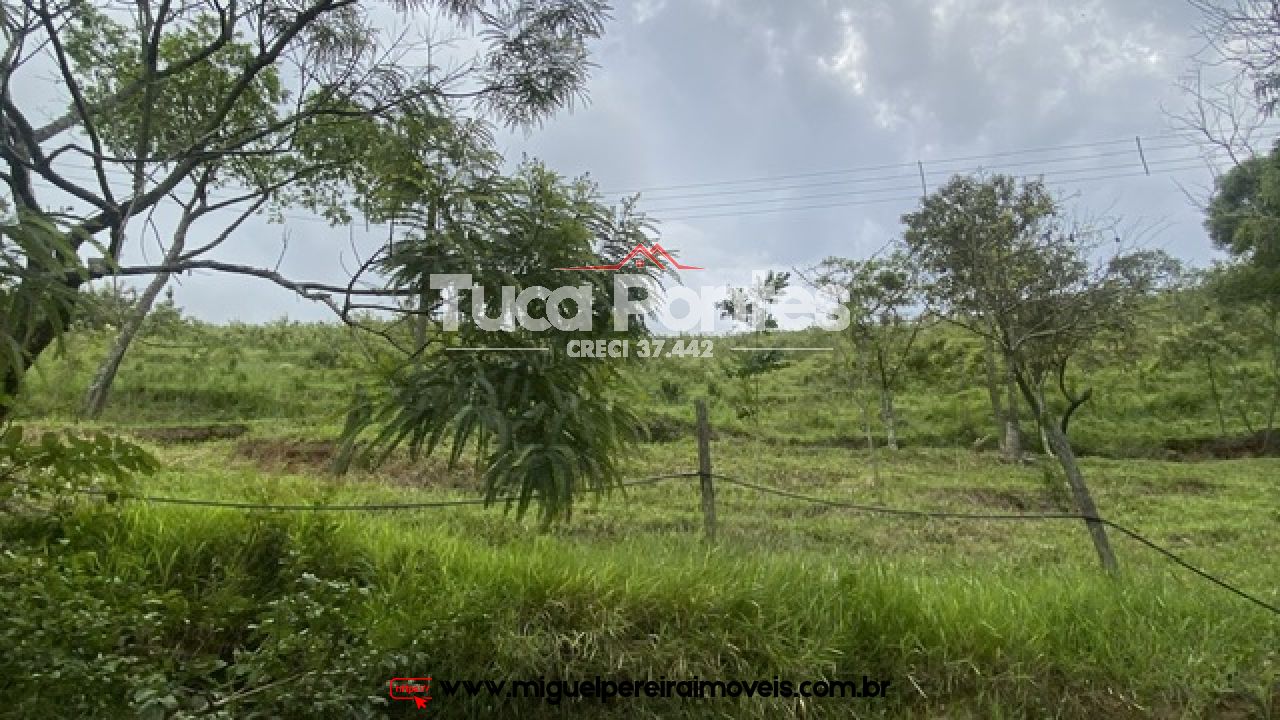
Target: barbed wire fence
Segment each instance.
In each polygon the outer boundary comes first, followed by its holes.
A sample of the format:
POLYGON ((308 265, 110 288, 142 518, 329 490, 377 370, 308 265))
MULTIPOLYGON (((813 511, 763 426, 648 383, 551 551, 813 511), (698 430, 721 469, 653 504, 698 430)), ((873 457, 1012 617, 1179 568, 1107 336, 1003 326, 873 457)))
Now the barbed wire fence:
MULTIPOLYGON (((699 461, 699 471, 668 473, 626 480, 616 485, 622 489, 655 485, 671 480, 698 479, 704 520, 704 540, 715 543, 717 531, 716 481, 761 494, 875 516, 951 521, 991 521, 1034 522, 1077 521, 1100 523, 1135 541, 1203 580, 1273 614, 1280 615, 1280 606, 1231 583, 1214 573, 1195 565, 1132 528, 1103 517, 1069 512, 1016 513, 984 513, 897 508, 821 497, 712 472, 710 448, 711 432, 705 400, 695 402, 696 409, 699 461)), ((160 496, 99 490, 82 490, 83 494, 104 497, 110 500, 129 500, 155 504, 268 512, 368 512, 413 511, 465 506, 499 505, 515 501, 516 497, 471 498, 413 502, 328 504, 324 503, 266 503, 160 496)))

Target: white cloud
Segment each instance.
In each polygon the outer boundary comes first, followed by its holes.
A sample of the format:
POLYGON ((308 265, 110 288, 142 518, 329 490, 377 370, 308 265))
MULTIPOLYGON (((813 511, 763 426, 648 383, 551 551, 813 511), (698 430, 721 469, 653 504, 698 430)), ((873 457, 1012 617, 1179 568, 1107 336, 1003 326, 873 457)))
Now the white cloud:
POLYGON ((664 11, 667 5, 667 0, 635 0, 630 5, 631 14, 633 21, 637 24, 642 24, 648 22, 664 11))
POLYGON ((866 51, 866 44, 858 29, 852 13, 847 10, 842 10, 836 19, 841 27, 842 36, 840 48, 830 56, 817 58, 819 65, 825 70, 843 78, 852 92, 857 95, 862 95, 865 89, 867 78, 866 70, 863 63, 866 51))

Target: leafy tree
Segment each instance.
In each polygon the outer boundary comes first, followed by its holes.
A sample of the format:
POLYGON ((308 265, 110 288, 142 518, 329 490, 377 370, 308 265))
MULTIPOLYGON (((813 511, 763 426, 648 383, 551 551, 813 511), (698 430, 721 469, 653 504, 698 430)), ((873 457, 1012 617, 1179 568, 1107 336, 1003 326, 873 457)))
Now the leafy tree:
POLYGON ((1250 272, 1248 279, 1232 289, 1242 294, 1243 299, 1271 300, 1280 294, 1280 203, 1280 144, 1270 154, 1250 160, 1234 168, 1215 182, 1215 192, 1207 212, 1206 227, 1215 246, 1242 262, 1250 272))
POLYGON ((427 37, 474 32, 482 50, 445 68, 433 63, 438 43, 406 36, 385 41, 368 6, 346 0, 309 0, 305 2, 154 3, 142 0, 125 7, 104 7, 72 0, 51 3, 25 0, 0 6, 6 46, 0 57, 0 162, 14 220, 3 228, 6 302, 0 416, 8 415, 25 371, 62 332, 81 287, 94 278, 111 275, 158 276, 197 268, 259 277, 331 306, 345 318, 366 294, 355 283, 330 285, 289 279, 273 269, 208 258, 246 217, 298 203, 340 222, 357 212, 374 221, 386 219, 397 184, 390 177, 418 174, 413 155, 403 161, 395 151, 424 140, 437 118, 461 128, 478 117, 527 128, 582 96, 589 63, 585 44, 602 33, 609 8, 600 0, 400 0, 391 6, 427 26, 427 37), (167 253, 160 265, 126 265, 130 224, 170 199, 182 210, 167 253), (54 69, 53 95, 65 108, 51 114, 13 97, 15 80, 54 69), (224 232, 201 248, 183 248, 188 226, 220 214, 224 232), (82 269, 77 257, 95 246, 102 260, 82 269), (407 63, 408 54, 421 52, 428 64, 407 63))
POLYGON ((995 417, 1004 421, 1004 452, 1012 462, 1021 459, 1021 446, 1016 383, 1007 353, 999 350, 996 312, 1007 311, 1001 299, 984 296, 983 288, 999 288, 1003 293, 1016 294, 1018 287, 1040 283, 1054 261, 1028 252, 1020 245, 1026 237, 1037 232, 1057 210, 1052 198, 1041 183, 1019 184, 1013 177, 996 175, 987 180, 975 177, 957 177, 928 198, 919 212, 903 217, 909 229, 905 241, 908 251, 932 273, 929 279, 931 299, 943 303, 968 327, 978 332, 986 347, 987 383, 995 417), (1007 387, 1007 403, 1002 403, 1000 390, 1007 387), (999 378, 1002 362, 1007 382, 999 378))
MULTIPOLYGON (((756 335, 778 328, 778 323, 772 312, 772 307, 790 284, 790 273, 770 271, 751 288, 730 288, 726 298, 717 302, 716 307, 723 318, 727 318, 750 329, 756 335)), ((761 383, 764 377, 789 365, 780 349, 752 348, 732 352, 725 366, 726 375, 737 382, 737 413, 740 418, 759 419, 763 401, 761 383)))
MULTIPOLYGON (((360 453, 381 457, 403 445, 414 455, 448 448, 450 464, 456 464, 472 449, 484 471, 486 501, 503 502, 520 516, 536 505, 544 524, 570 517, 573 503, 582 492, 607 490, 620 480, 620 461, 639 431, 640 422, 627 401, 630 388, 618 359, 564 357, 565 342, 584 337, 567 322, 575 318, 601 338, 640 338, 648 334, 643 321, 616 332, 612 313, 613 273, 556 269, 616 261, 647 234, 645 222, 625 209, 618 215, 600 202, 593 186, 583 181, 567 182, 540 165, 526 163, 514 177, 489 179, 486 190, 440 208, 457 234, 447 242, 431 227, 418 225, 407 231, 383 265, 395 284, 423 291, 426 307, 442 322, 444 347, 399 365, 350 415, 344 436, 345 462, 360 453), (469 274, 473 285, 450 289, 431 287, 430 274, 469 274), (527 290, 532 294, 527 318, 543 329, 525 328, 519 321, 523 309, 509 304, 527 290), (538 290, 566 287, 584 290, 585 296, 557 298, 538 290)), ((648 276, 647 289, 657 293, 656 276, 648 276)), ((419 354, 419 348, 404 348, 406 358, 419 354)))
POLYGON ((1224 376, 1245 351, 1246 340, 1238 330, 1240 319, 1236 313, 1214 301, 1201 287, 1184 293, 1174 309, 1174 324, 1161 338, 1159 349, 1161 362, 1167 367, 1175 368, 1190 364, 1202 371, 1210 392, 1221 438, 1228 435, 1225 407, 1228 400, 1223 398, 1224 376))
MULTIPOLYGON (((70 328, 77 298, 75 288, 68 284, 68 277, 81 281, 87 279, 88 271, 80 261, 73 246, 56 227, 38 218, 30 218, 21 224, 0 225, 0 369, 25 367, 30 358, 26 348, 35 345, 49 346, 70 328)), ((18 378, 10 374, 0 386, 0 421, 5 417, 4 408, 13 406, 18 390, 18 378)))
MULTIPOLYGON (((1004 360, 1025 401, 1030 406, 1066 476, 1079 512, 1093 518, 1098 513, 1066 433, 1072 414, 1092 396, 1091 389, 1077 390, 1067 378, 1073 357, 1106 329, 1115 330, 1133 324, 1141 299, 1159 286, 1154 270, 1164 265, 1158 252, 1118 255, 1099 265, 1092 260, 1109 239, 1096 227, 1066 224, 1041 181, 1020 181, 1006 175, 987 178, 957 176, 922 201, 921 209, 904 216, 906 245, 927 275, 932 296, 947 319, 992 342, 1004 360), (1068 405, 1056 418, 1044 390, 1048 378, 1054 378, 1068 405)), ((1109 571, 1117 567, 1103 524, 1089 519, 1087 525, 1102 564, 1109 571)))
POLYGON ((717 302, 716 307, 724 318, 728 318, 756 332, 778 329, 778 323, 771 310, 780 295, 790 285, 790 273, 770 271, 750 288, 730 288, 726 298, 717 302))
POLYGON ((900 384, 912 349, 923 325, 923 317, 912 317, 911 312, 921 312, 923 299, 914 266, 904 253, 895 252, 883 259, 854 260, 842 258, 828 258, 816 268, 813 281, 818 287, 836 291, 842 295, 850 317, 849 329, 860 370, 861 385, 867 385, 867 375, 874 376, 879 397, 880 415, 886 434, 886 442, 890 449, 897 449, 897 412, 893 396, 900 384))
POLYGON ((1214 244, 1229 255, 1232 262, 1215 274, 1212 285, 1221 301, 1236 307, 1252 307, 1259 310, 1263 319, 1257 326, 1262 342, 1269 350, 1269 376, 1270 392, 1263 433, 1263 452, 1270 443, 1280 402, 1280 233, 1280 145, 1269 154, 1251 159, 1233 168, 1216 182, 1214 195, 1207 210, 1206 227, 1214 244))
POLYGON ((134 289, 117 283, 100 283, 82 294, 74 310, 73 321, 78 328, 87 328, 95 330, 102 330, 120 325, 136 310, 137 293, 134 289))
POLYGON ((735 399, 737 417, 742 418, 750 418, 758 421, 763 407, 764 399, 761 384, 764 377, 788 366, 783 351, 775 349, 762 348, 732 352, 723 370, 729 379, 736 381, 737 387, 735 399))

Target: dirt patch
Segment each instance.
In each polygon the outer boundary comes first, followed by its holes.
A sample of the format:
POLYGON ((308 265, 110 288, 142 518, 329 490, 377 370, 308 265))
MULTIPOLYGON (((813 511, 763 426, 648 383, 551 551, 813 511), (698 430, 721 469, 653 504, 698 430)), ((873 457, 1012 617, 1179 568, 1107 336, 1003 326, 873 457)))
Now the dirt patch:
POLYGON ((242 436, 248 432, 248 426, 241 424, 219 424, 199 426, 175 426, 144 428, 135 428, 127 430, 128 434, 140 439, 166 444, 189 443, 194 443, 225 439, 231 439, 242 436))
MULTIPOLYGON (((319 440, 247 439, 235 445, 234 456, 250 461, 264 471, 304 474, 323 474, 332 472, 332 462, 338 450, 337 442, 319 440)), ((469 466, 450 470, 445 459, 437 457, 421 458, 415 461, 405 457, 394 457, 378 467, 354 467, 343 477, 355 481, 363 480, 407 487, 436 487, 473 490, 480 488, 480 482, 469 466)))
POLYGON ((338 444, 328 441, 265 439, 248 439, 237 444, 235 448, 235 456, 253 461, 255 465, 267 470, 291 472, 325 470, 329 469, 338 444))
POLYGON ((953 502, 958 501, 985 510, 1034 513, 1039 512, 1063 512, 1053 499, 1040 492, 976 487, 958 487, 956 488, 939 488, 932 490, 930 494, 939 499, 953 502))
POLYGON ((1280 430, 1272 432, 1268 442, 1265 432, 1260 431, 1251 435, 1242 435, 1227 437, 1208 437, 1175 439, 1166 441, 1165 446, 1169 460, 1188 461, 1260 457, 1280 457, 1280 430))
POLYGON ((445 457, 429 457, 411 461, 407 459, 390 461, 373 471, 355 477, 368 477, 382 483, 410 487, 429 487, 480 492, 483 486, 483 480, 473 470, 471 465, 462 465, 451 470, 445 457))

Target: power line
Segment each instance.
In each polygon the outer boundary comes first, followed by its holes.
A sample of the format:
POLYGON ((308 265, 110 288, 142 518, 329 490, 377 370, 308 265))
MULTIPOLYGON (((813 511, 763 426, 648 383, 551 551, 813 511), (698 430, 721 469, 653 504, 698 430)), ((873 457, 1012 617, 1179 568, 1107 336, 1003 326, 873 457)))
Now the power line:
MULTIPOLYGON (((765 182, 849 174, 855 173, 895 169, 916 169, 918 164, 925 161, 921 159, 917 161, 853 167, 849 168, 815 171, 730 180, 707 181, 672 185, 645 187, 627 191, 617 191, 605 192, 606 195, 626 195, 649 192, 765 182)), ((942 164, 994 158, 1014 155, 1115 145, 1132 141, 1128 139, 1123 140, 1103 141, 1055 146, 930 160, 928 164, 942 164)))
POLYGON ((660 218, 665 221, 684 221, 688 220, 778 213, 802 210, 849 207, 889 203, 918 201, 920 197, 917 191, 917 194, 870 200, 859 200, 851 201, 793 206, 789 207, 733 211, 660 218))
MULTIPOLYGON (((1136 162, 1124 163, 1114 163, 1100 166, 1077 168, 1067 168, 1039 173, 1031 173, 1022 177, 1056 177, 1086 173, 1104 172, 1129 168, 1142 170, 1144 174, 1149 174, 1150 167, 1175 163, 1196 162, 1203 168, 1203 159, 1197 155, 1192 156, 1165 158, 1151 161, 1149 166, 1140 165, 1136 162)), ((740 205, 785 202, 796 199, 807 200, 849 196, 850 192, 834 192, 830 193, 815 193, 789 197, 756 199, 733 200, 717 203, 684 206, 651 208, 645 211, 661 217, 662 213, 735 206, 740 205)), ((917 189, 917 182, 889 187, 859 191, 863 194, 890 192, 903 192, 917 189)), ((948 173, 928 173, 932 175, 951 175, 948 173)), ((677 198, 664 198, 661 200, 673 200, 677 198)))
MULTIPOLYGON (((851 194, 847 192, 835 192, 803 195, 796 197, 732 201, 707 204, 666 208, 657 208, 646 211, 661 217, 662 213, 736 206, 769 203, 788 202, 796 199, 805 200, 814 200, 826 198, 847 197, 851 194)), ((1129 164, 1099 167, 1068 169, 1046 173, 1038 173, 1022 177, 1055 177, 1080 173, 1095 173, 1133 167, 1129 164)), ((907 185, 860 191, 863 195, 890 192, 903 192, 915 189, 915 185, 907 185)), ((1185 158, 1173 158, 1151 163, 1151 165, 1171 164, 1177 162, 1196 162, 1200 168, 1204 166, 1198 157, 1187 157, 1185 158)), ((1149 169, 1144 168, 1142 174, 1150 175, 1149 169)))
MULTIPOLYGON (((676 213, 690 210, 694 210, 785 202, 797 200, 815 200, 824 198, 849 197, 851 192, 824 193, 804 194, 799 196, 767 199, 752 199, 669 207, 661 207, 649 209, 645 211, 661 218, 663 213, 676 213)), ((860 195, 872 195, 881 193, 896 192, 901 193, 918 188, 919 183, 855 191, 860 195)))
MULTIPOLYGON (((892 180, 915 181, 919 178, 915 171, 890 175, 878 175, 870 177, 830 180, 745 189, 718 190, 703 192, 681 193, 673 197, 648 197, 652 202, 659 202, 675 199, 710 197, 730 195, 746 195, 775 192, 787 190, 850 185, 892 180)), ((1035 165, 1039 166, 1064 163, 1090 161, 1102 158, 1128 156, 1139 157, 1133 148, 1124 149, 1086 155, 1073 155, 1057 158, 1049 158, 991 165, 980 165, 973 168, 991 171, 1007 168, 1035 165)), ((1149 152, 1168 150, 1195 149, 1201 147, 1193 143, 1176 143, 1145 148, 1149 152)), ((953 169, 928 170, 924 174, 931 177, 953 176, 957 171, 953 169)), ((916 165, 911 165, 912 170, 916 170, 916 165)))
MULTIPOLYGON (((1179 133, 1162 133, 1148 136, 1130 136, 1124 139, 1104 140, 979 154, 936 159, 921 158, 917 161, 851 167, 847 168, 753 177, 644 187, 623 191, 606 191, 603 195, 629 195, 645 193, 774 182, 797 179, 854 174, 885 170, 916 170, 918 163, 935 166, 1044 153, 1095 148, 1106 148, 1124 145, 1131 147, 1136 163, 1139 154, 1135 140, 1146 141, 1145 148, 1150 149, 1149 141, 1176 138, 1186 141, 1186 135, 1179 133)), ((1280 132, 1280 126, 1260 126, 1259 131, 1280 132)))
MULTIPOLYGON (((1068 175, 1105 172, 1132 167, 1143 172, 1091 176, 1063 182, 1085 182, 1153 174, 1152 167, 1170 172, 1192 169, 1188 167, 1169 167, 1170 163, 1203 160, 1204 156, 1153 158, 1156 153, 1203 148, 1182 135, 1173 132, 1148 136, 1145 144, 1141 136, 954 157, 915 163, 900 163, 732 180, 652 187, 642 191, 661 193, 684 189, 719 188, 703 192, 688 192, 648 198, 659 206, 645 210, 659 220, 686 220, 899 202, 916 199, 920 190, 916 172, 928 177, 945 177, 966 172, 1001 171, 1019 167, 1090 163, 1111 158, 1131 157, 1132 162, 1096 164, 1090 167, 1068 167, 1022 177, 1060 178, 1068 175), (851 192, 804 193, 784 198, 746 198, 755 195, 846 186, 871 185, 855 194, 851 192), (660 203, 723 197, 725 202, 687 204, 663 207, 660 203), (964 168, 936 168, 942 166, 1002 159, 1014 160, 964 168), (838 179, 778 185, 778 181, 843 176, 838 179), (688 214, 695 211, 740 208, 744 211, 688 214), (898 170, 903 172, 860 177, 856 175, 883 170, 898 170), (797 206, 772 208, 760 206, 796 202, 807 203, 797 206), (845 198, 842 202, 816 204, 812 201, 845 198), (733 187, 761 183, 775 183, 765 187, 733 187), (1032 159, 1018 159, 1053 153, 1058 154, 1032 159), (1090 149, 1097 151, 1087 154, 1075 152, 1090 149), (894 195, 878 200, 875 195, 894 195), (925 163, 937 169, 925 170, 925 163)), ((284 213, 282 217, 290 220, 331 224, 321 216, 284 213)), ((92 183, 97 181, 68 172, 66 177, 92 183)), ((223 197, 213 192, 211 198, 223 200, 238 196, 233 194, 223 197)), ((41 184, 58 189, 45 180, 41 184)), ((625 193, 613 192, 604 195, 620 195, 625 193)))
MULTIPOLYGON (((628 195, 637 192, 659 192, 667 190, 711 186, 744 184, 813 177, 855 174, 878 170, 899 169, 913 171, 907 174, 776 187, 717 191, 706 193, 679 193, 680 197, 696 197, 729 194, 743 194, 788 189, 802 189, 806 187, 916 177, 914 172, 921 162, 912 162, 858 167, 836 170, 809 172, 734 180, 715 181, 682 185, 657 186, 629 192, 614 191, 601 193, 605 195, 628 195)), ((1007 151, 922 161, 933 166, 1050 152, 1128 145, 1132 147, 1084 155, 1072 155, 985 166, 987 169, 1084 161, 1098 158, 1140 154, 1134 141, 1141 142, 1141 137, 1119 140, 1107 140, 1007 151)), ((1202 147, 1199 143, 1188 142, 1185 136, 1174 132, 1148 136, 1147 140, 1176 139, 1180 142, 1143 146, 1149 151, 1202 147)), ((89 183, 98 183, 97 178, 81 174, 66 172, 63 177, 89 183)), ((236 188, 226 188, 227 196, 215 191, 209 193, 210 198, 224 200, 237 197, 236 188)), ((955 170, 927 170, 926 175, 934 176, 955 174, 955 170)), ((288 216, 294 219, 321 222, 328 222, 318 217, 288 216)), ((130 177, 116 177, 122 183, 132 182, 130 177)), ((59 189, 47 181, 40 180, 53 189, 59 189)), ((250 192, 248 188, 239 188, 245 192, 250 192)))
MULTIPOLYGON (((768 208, 756 208, 709 213, 701 213, 690 215, 660 216, 656 218, 663 221, 685 221, 690 220, 778 213, 802 210, 823 209, 890 203, 918 202, 920 198, 918 187, 913 194, 876 199, 868 199, 861 197, 847 201, 768 208)), ((1057 183, 1066 185, 1126 178, 1147 177, 1147 173, 1140 168, 1133 171, 1062 180, 1057 183)), ((1157 168, 1158 163, 1153 163, 1150 177, 1194 170, 1204 169, 1203 163, 1197 160, 1184 165, 1157 168)), ((1051 181, 1053 176, 1046 175, 1026 175, 1025 178, 1043 177, 1047 181, 1051 181)), ((734 204, 744 206, 757 206, 759 202, 746 202, 734 204)), ((793 198, 789 200, 803 200, 807 198, 793 198)))
MULTIPOLYGON (((784 198, 747 199, 722 202, 647 209, 646 212, 662 220, 678 221, 801 210, 833 208, 919 200, 918 186, 913 182, 897 186, 865 189, 847 202, 824 203, 772 208, 759 208, 760 204, 810 201, 835 198, 851 197, 852 193, 842 192, 808 194, 784 198), (752 207, 746 211, 688 215, 664 215, 670 213, 741 207, 752 207), (886 193, 908 193, 913 194, 877 199, 865 197, 886 193)), ((1203 168, 1202 158, 1190 156, 1150 161, 1150 168, 1115 174, 1108 174, 1058 181, 1061 185, 1131 177, 1150 176, 1203 168), (1176 167, 1165 167, 1174 163, 1195 163, 1176 167)), ((1140 167, 1136 162, 1085 168, 1068 168, 1045 173, 1028 174, 1021 177, 1041 177, 1049 179, 1064 175, 1114 170, 1126 167, 1140 167)), ((882 176, 873 178, 817 183, 813 187, 856 184, 898 179, 908 180, 915 176, 882 176)), ((689 196, 694 197, 781 191, 805 185, 739 191, 725 191, 689 196)), ((281 216, 287 219, 331 225, 328 221, 318 216, 304 216, 286 213, 281 216)), ((927 171, 929 177, 955 174, 943 171, 927 171)), ((1089 157, 1059 159, 1074 161, 1094 159, 1089 157)), ((679 197, 668 197, 654 201, 684 199, 679 197)), ((1023 162, 1015 166, 1034 165, 1038 162, 1023 162)), ((996 170, 1002 168, 992 167, 973 170, 996 170)), ((1177 149, 1175 145, 1156 149, 1177 149)), ((1001 166, 1007 168, 1015 165, 1001 166)))

